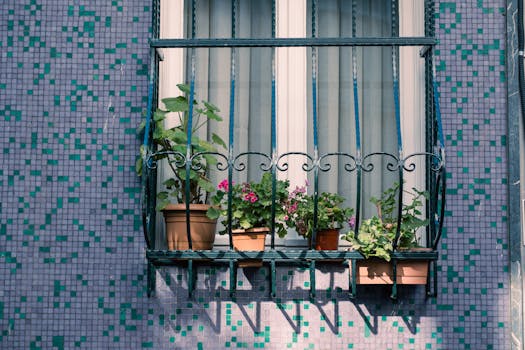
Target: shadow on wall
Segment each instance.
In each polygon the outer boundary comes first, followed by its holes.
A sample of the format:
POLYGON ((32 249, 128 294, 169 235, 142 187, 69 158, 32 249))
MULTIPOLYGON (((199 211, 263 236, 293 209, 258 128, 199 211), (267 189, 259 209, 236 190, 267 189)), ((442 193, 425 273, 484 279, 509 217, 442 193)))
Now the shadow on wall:
POLYGON ((238 270, 237 292, 234 297, 230 297, 229 282, 229 272, 226 267, 204 265, 199 267, 196 288, 192 299, 188 297, 186 269, 177 267, 162 268, 157 271, 157 289, 153 298, 158 301, 163 312, 170 314, 174 312, 174 316, 166 316, 170 323, 169 327, 175 332, 181 332, 188 322, 197 321, 206 324, 206 328, 218 335, 232 326, 233 316, 243 318, 254 334, 263 334, 267 329, 268 324, 277 318, 274 314, 278 312, 287 323, 281 326, 297 334, 305 331, 305 320, 310 320, 313 315, 323 323, 323 327, 334 334, 341 334, 342 318, 348 318, 349 308, 355 321, 361 318, 367 333, 378 335, 380 322, 386 317, 397 316, 404 324, 404 329, 415 335, 421 318, 427 316, 424 305, 430 305, 430 299, 425 299, 425 286, 399 286, 399 297, 397 303, 390 300, 391 285, 358 286, 358 297, 353 300, 348 297, 348 268, 331 264, 319 265, 317 272, 316 300, 310 300, 309 271, 306 267, 277 268, 277 297, 272 299, 269 295, 268 268, 251 267, 238 270))

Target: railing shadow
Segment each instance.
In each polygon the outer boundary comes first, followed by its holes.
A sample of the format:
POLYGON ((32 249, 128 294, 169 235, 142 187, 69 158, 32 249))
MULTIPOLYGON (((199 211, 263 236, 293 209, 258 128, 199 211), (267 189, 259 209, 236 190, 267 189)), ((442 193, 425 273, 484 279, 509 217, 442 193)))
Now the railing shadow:
MULTIPOLYGON (((163 309, 172 309, 174 298, 177 304, 183 302, 202 306, 193 308, 195 313, 217 334, 222 333, 224 303, 234 303, 254 333, 264 333, 262 322, 264 318, 262 305, 266 303, 274 303, 293 332, 300 335, 303 325, 302 301, 309 300, 310 292, 308 286, 301 287, 296 285, 303 282, 302 277, 296 278, 295 274, 289 275, 287 269, 278 269, 277 278, 284 281, 285 286, 275 298, 270 298, 267 266, 255 268, 254 267, 239 269, 238 273, 244 275, 242 289, 237 290, 234 297, 230 297, 230 291, 225 285, 225 281, 218 276, 228 276, 227 267, 220 266, 214 267, 216 271, 203 274, 202 269, 211 267, 200 265, 194 267, 200 274, 197 279, 197 285, 194 294, 190 299, 188 292, 187 274, 182 262, 180 268, 171 269, 159 268, 157 272, 157 280, 164 285, 157 287, 161 294, 154 300, 159 300, 159 307, 163 309), (208 302, 212 301, 215 307, 208 302)), ((411 334, 416 334, 418 326, 424 314, 409 311, 414 300, 421 296, 424 286, 403 286, 399 290, 399 302, 383 302, 378 304, 378 300, 384 301, 389 299, 390 289, 389 285, 358 286, 360 298, 352 301, 348 296, 348 291, 336 285, 338 281, 345 283, 347 279, 336 279, 336 274, 341 273, 345 268, 327 264, 318 266, 318 272, 327 273, 328 277, 324 279, 323 288, 316 289, 317 298, 310 301, 310 305, 316 308, 325 326, 334 334, 340 334, 341 303, 351 303, 368 331, 376 336, 379 331, 379 320, 386 316, 397 316, 411 334)), ((167 319, 170 328, 177 332, 181 326, 176 321, 167 319)), ((308 274, 306 267, 302 273, 308 274)), ((419 305, 421 300, 414 304, 419 305)))

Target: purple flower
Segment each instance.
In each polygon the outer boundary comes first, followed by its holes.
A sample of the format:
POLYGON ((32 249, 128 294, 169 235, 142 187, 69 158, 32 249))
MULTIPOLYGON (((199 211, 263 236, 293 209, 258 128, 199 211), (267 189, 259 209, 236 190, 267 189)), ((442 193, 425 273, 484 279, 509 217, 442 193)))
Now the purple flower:
POLYGON ((356 222, 356 218, 357 217, 353 216, 348 220, 348 223, 351 229, 354 229, 355 227, 356 222))

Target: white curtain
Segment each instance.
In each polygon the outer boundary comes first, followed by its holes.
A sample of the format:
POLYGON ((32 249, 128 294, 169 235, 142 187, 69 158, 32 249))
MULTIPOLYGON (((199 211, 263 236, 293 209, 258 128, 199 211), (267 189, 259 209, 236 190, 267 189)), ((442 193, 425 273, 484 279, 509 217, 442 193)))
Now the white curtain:
MULTIPOLYGON (((319 151, 321 155, 331 152, 343 152, 356 155, 356 131, 355 126, 352 47, 320 47, 318 51, 318 89, 319 151)), ((397 144, 392 83, 392 60, 390 47, 359 47, 354 50, 357 60, 357 71, 362 155, 379 152, 397 153, 397 144)), ((356 5, 356 37, 382 37, 391 36, 391 1, 377 0, 357 0, 356 5)), ((352 1, 324 0, 318 2, 318 19, 317 32, 319 37, 352 37, 352 1)), ((320 174, 319 182, 321 191, 337 192, 346 198, 349 204, 355 208, 356 189, 356 172, 349 172, 344 169, 344 164, 349 162, 344 158, 330 158, 331 170, 320 174)), ((374 171, 363 173, 361 198, 364 218, 375 214, 375 208, 367 201, 370 196, 379 196, 383 189, 390 186, 394 180, 396 174, 386 171, 385 158, 373 157, 374 171)), ((309 120, 312 120, 313 108, 309 107, 309 120)), ((312 139, 308 144, 312 153, 312 139)), ((311 11, 308 15, 311 27, 311 11)))
MULTIPOLYGON (((271 154, 271 108, 272 48, 240 48, 235 50, 234 154, 248 151, 271 154)), ((318 135, 320 155, 332 152, 343 152, 356 155, 356 146, 354 114, 354 91, 352 77, 352 47, 320 47, 318 51, 318 100, 318 135)), ((363 155, 375 152, 386 152, 397 155, 397 143, 392 84, 392 60, 390 47, 362 47, 356 49, 362 149, 363 155)), ((200 48, 195 50, 195 84, 197 97, 218 105, 225 120, 221 123, 210 122, 207 133, 216 132, 228 143, 230 106, 231 62, 231 48, 200 48)), ((236 2, 236 38, 270 38, 272 33, 272 5, 270 0, 242 0, 236 2)), ((196 38, 232 38, 231 0, 198 0, 196 12, 196 38)), ((391 36, 391 2, 382 0, 356 0, 356 36, 377 37, 391 36)), ((317 37, 352 37, 352 2, 340 0, 318 0, 317 37)), ((319 182, 321 191, 337 192, 347 198, 348 205, 355 206, 356 190, 356 172, 349 172, 344 169, 347 159, 332 157, 326 160, 332 166, 330 171, 320 173, 319 182)), ((374 172, 363 173, 362 218, 375 214, 375 209, 367 202, 370 196, 377 196, 396 179, 397 174, 386 170, 386 164, 390 159, 374 157, 374 172)), ((311 47, 306 51, 308 84, 307 91, 308 149, 291 151, 303 151, 313 155, 313 116, 311 47)), ((261 173, 260 164, 263 159, 252 155, 244 172, 233 172, 236 183, 248 179, 259 179, 261 173)), ((185 38, 191 37, 190 1, 184 1, 185 38)), ((191 81, 191 50, 185 50, 185 82, 191 81)), ((307 36, 311 36, 311 0, 307 0, 307 36)), ((214 172, 210 175, 216 183, 227 177, 227 171, 214 172)), ((278 119, 287 118, 279 114, 278 119)))

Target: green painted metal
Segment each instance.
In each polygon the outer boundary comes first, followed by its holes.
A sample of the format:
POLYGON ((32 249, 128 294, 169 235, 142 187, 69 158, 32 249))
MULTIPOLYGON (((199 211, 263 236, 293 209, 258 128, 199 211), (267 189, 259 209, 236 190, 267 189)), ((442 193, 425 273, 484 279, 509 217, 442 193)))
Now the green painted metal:
POLYGON ((391 294, 390 297, 392 300, 396 301, 397 299, 397 264, 398 260, 394 259, 391 263, 392 263, 392 281, 393 281, 391 294))
POLYGON ((271 286, 270 291, 271 289, 271 298, 275 298, 276 296, 276 262, 273 258, 271 261, 270 259, 270 271, 271 277, 270 282, 271 286))
POLYGON ((311 47, 336 46, 340 47, 345 46, 390 46, 394 45, 399 46, 415 46, 436 45, 436 39, 427 37, 377 37, 363 38, 338 37, 334 38, 229 38, 219 39, 215 38, 181 39, 151 39, 150 42, 151 47, 158 48, 215 48, 242 47, 311 47))
POLYGON ((351 276, 349 282, 349 297, 352 299, 356 297, 357 293, 357 263, 356 259, 352 259, 348 261, 348 265, 351 272, 351 276))
POLYGON ((310 297, 312 301, 315 300, 316 294, 316 280, 315 275, 316 277, 316 261, 311 259, 309 267, 310 279, 310 297))
POLYGON ((235 297, 236 288, 237 282, 237 266, 238 268, 237 260, 231 259, 227 262, 229 263, 230 281, 230 297, 235 297))
MULTIPOLYGON (((264 261, 274 260, 279 262, 290 261, 297 263, 300 262, 319 260, 346 260, 350 259, 361 260, 365 259, 358 251, 330 250, 321 251, 305 249, 303 250, 287 250, 243 251, 221 250, 190 251, 192 250, 146 250, 146 258, 157 264, 162 260, 167 261, 178 259, 190 259, 195 261, 216 260, 223 260, 232 261, 244 259, 260 259, 264 261)), ((437 260, 439 255, 437 251, 398 251, 391 254, 391 259, 406 260, 437 260)))
MULTIPOLYGON (((230 136, 228 154, 209 152, 222 160, 220 170, 227 170, 230 184, 234 173, 246 170, 242 158, 254 155, 262 157, 260 170, 272 173, 272 195, 275 199, 276 171, 285 171, 287 166, 280 161, 291 154, 305 156, 304 172, 312 172, 314 180, 314 198, 317 198, 319 173, 330 170, 329 157, 347 158, 346 172, 356 172, 357 183, 360 190, 362 173, 373 171, 372 157, 381 157, 388 161, 387 170, 398 174, 401 187, 404 173, 412 171, 410 158, 420 156, 426 159, 427 188, 433 196, 427 203, 430 218, 438 217, 432 220, 427 231, 427 244, 433 251, 406 252, 394 251, 391 256, 394 272, 391 298, 396 300, 398 287, 396 273, 398 260, 425 260, 430 262, 426 291, 429 296, 437 296, 437 247, 441 234, 444 216, 445 182, 445 155, 440 130, 438 94, 432 69, 432 48, 435 43, 433 17, 434 1, 425 1, 425 37, 397 37, 397 18, 392 19, 392 37, 355 37, 355 27, 351 37, 331 38, 317 38, 317 2, 312 0, 312 38, 275 38, 275 1, 272 2, 272 38, 236 38, 236 2, 232 0, 232 38, 214 38, 206 39, 196 38, 196 27, 195 0, 191 0, 191 37, 187 39, 159 39, 159 0, 153 0, 153 38, 150 42, 151 51, 150 88, 148 99, 148 119, 152 118, 152 112, 157 103, 158 62, 160 58, 156 49, 176 47, 189 49, 191 60, 191 100, 195 86, 195 67, 194 48, 231 48, 230 136), (426 68, 426 78, 427 152, 404 156, 398 126, 398 154, 379 152, 362 155, 359 144, 355 155, 341 152, 319 154, 317 147, 317 124, 316 120, 317 98, 316 92, 317 76, 317 48, 327 46, 350 46, 354 48, 369 46, 392 46, 392 64, 394 71, 394 83, 397 84, 398 46, 423 46, 422 54, 425 58, 426 68), (272 154, 256 152, 235 153, 233 140, 235 124, 235 73, 236 47, 267 47, 271 48, 295 46, 312 47, 312 98, 314 107, 314 155, 296 152, 277 155, 275 145, 276 116, 275 111, 275 63, 272 57, 272 154)), ((275 202, 272 206, 271 250, 260 252, 240 252, 232 250, 231 227, 228 227, 230 241, 229 250, 191 251, 190 226, 187 227, 190 250, 182 251, 168 251, 156 249, 155 238, 156 160, 157 154, 150 143, 152 130, 148 130, 143 141, 148 155, 144 158, 143 199, 143 215, 148 277, 147 285, 148 297, 155 291, 156 267, 180 265, 186 262, 188 278, 188 295, 192 297, 196 284, 196 264, 228 264, 230 274, 230 297, 235 297, 237 283, 238 261, 244 259, 259 259, 269 266, 270 297, 276 297, 276 264, 305 266, 309 269, 310 281, 310 298, 316 298, 316 265, 322 261, 344 261, 353 273, 349 283, 349 297, 357 297, 357 261, 365 258, 360 253, 353 251, 317 251, 311 249, 316 235, 315 227, 309 243, 310 249, 275 250, 275 202)), ((192 135, 188 135, 188 150, 185 155, 178 154, 177 168, 185 168, 188 178, 194 158, 201 157, 203 153, 191 156, 189 149, 192 135)), ((399 120, 398 103, 399 86, 394 86, 396 105, 396 116, 399 120)), ((228 196, 229 216, 231 220, 231 191, 228 196)), ((398 2, 394 0, 392 15, 396 16, 398 2)), ((356 231, 358 230, 360 211, 357 207, 356 231)), ((361 204, 361 190, 357 194, 357 203, 361 204)), ((354 80, 357 81, 357 73, 354 68, 354 80)), ((185 203, 189 217, 189 203, 185 203)), ((317 214, 317 202, 313 211, 317 214)), ((398 220, 398 236, 401 224, 398 220)), ((398 203, 403 203, 401 194, 398 203)))

